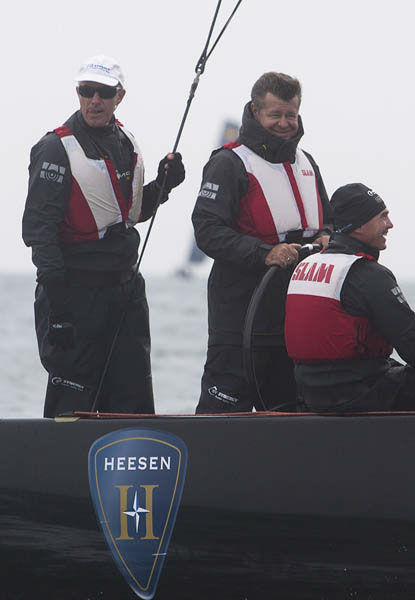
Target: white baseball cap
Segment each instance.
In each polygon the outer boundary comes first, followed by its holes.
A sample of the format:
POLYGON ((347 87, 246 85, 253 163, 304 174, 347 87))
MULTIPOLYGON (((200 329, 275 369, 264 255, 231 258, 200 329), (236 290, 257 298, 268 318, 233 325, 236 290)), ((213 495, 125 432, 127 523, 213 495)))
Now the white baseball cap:
POLYGON ((81 66, 75 78, 75 82, 86 81, 91 81, 100 83, 111 86, 115 86, 120 83, 124 88, 124 76, 120 66, 115 58, 103 55, 98 55, 86 59, 81 66))

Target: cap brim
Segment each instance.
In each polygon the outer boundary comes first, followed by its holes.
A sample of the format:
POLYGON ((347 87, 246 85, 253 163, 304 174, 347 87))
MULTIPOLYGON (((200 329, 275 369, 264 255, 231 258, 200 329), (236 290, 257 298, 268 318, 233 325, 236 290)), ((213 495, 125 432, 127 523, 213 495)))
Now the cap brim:
POLYGON ((93 73, 89 73, 85 72, 75 77, 75 81, 78 83, 82 81, 88 81, 95 82, 114 87, 121 83, 115 78, 102 75, 93 73))

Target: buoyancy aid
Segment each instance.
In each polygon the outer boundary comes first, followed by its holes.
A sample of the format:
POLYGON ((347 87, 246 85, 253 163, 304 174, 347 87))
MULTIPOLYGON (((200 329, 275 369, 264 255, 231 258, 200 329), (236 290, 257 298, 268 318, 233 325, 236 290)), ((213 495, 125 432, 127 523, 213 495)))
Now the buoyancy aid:
MULTIPOLYGON (((350 269, 357 260, 362 259, 364 255, 321 253, 309 257, 298 264, 291 278, 287 294, 285 329, 285 338, 288 353, 297 364, 384 357, 390 356, 393 348, 375 328, 366 317, 351 315, 342 308, 340 299, 342 287, 350 269)), ((375 259, 365 255, 370 261, 375 259)))
POLYGON ((241 233, 258 237, 265 243, 274 244, 284 241, 287 232, 302 230, 302 237, 313 237, 322 227, 323 223, 321 202, 318 190, 316 176, 310 161, 302 150, 297 149, 295 162, 272 163, 265 160, 246 146, 238 143, 232 143, 224 146, 234 151, 243 162, 249 178, 249 190, 241 200, 240 207, 240 212, 237 223, 237 230, 241 233))
POLYGON ((117 124, 132 143, 134 154, 131 192, 127 202, 123 195, 119 184, 116 169, 111 160, 102 158, 94 159, 87 157, 82 147, 70 129, 66 126, 59 127, 55 131, 60 138, 68 157, 72 174, 72 184, 67 214, 60 230, 60 242, 65 243, 70 243, 101 239, 109 227, 118 223, 125 223, 125 227, 132 227, 139 221, 142 203, 144 171, 142 155, 133 135, 118 122, 117 124))

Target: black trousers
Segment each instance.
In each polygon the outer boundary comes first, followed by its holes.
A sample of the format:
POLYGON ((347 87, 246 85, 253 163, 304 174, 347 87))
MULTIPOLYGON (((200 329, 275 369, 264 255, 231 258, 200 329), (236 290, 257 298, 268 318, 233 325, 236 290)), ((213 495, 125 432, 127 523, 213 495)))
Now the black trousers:
POLYGON ((307 409, 313 412, 323 413, 332 412, 338 413, 388 411, 415 411, 415 369, 407 365, 403 365, 390 358, 390 367, 383 374, 354 383, 312 387, 302 384, 298 384, 299 394, 307 409))
POLYGON ((253 347, 253 358, 258 388, 248 385, 244 372, 241 346, 217 345, 208 347, 207 358, 201 384, 201 395, 195 413, 251 412, 254 407, 257 411, 272 410, 277 406, 284 405, 277 410, 296 411, 296 389, 293 364, 284 347, 253 347))
POLYGON ((43 287, 38 284, 35 300, 35 319, 40 359, 49 374, 44 409, 44 417, 52 417, 77 410, 88 411, 92 408, 97 390, 116 330, 122 319, 122 325, 109 364, 96 408, 103 412, 135 413, 150 414, 154 412, 150 356, 149 314, 143 278, 140 274, 126 282, 104 285, 70 282, 68 286, 68 304, 73 315, 75 327, 75 347, 70 350, 64 350, 50 345, 47 334, 48 330, 49 304, 43 287))

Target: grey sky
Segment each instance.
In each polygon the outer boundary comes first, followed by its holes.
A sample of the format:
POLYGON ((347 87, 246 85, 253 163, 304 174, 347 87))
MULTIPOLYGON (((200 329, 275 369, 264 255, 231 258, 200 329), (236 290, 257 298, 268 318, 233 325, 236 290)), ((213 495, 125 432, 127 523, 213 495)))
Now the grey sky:
MULTIPOLYGON (((219 137, 224 119, 239 120, 254 80, 265 71, 278 70, 297 76, 303 84, 302 111, 305 133, 301 146, 313 154, 321 169, 330 196, 339 185, 358 180, 374 188, 386 201, 396 228, 389 233, 389 248, 381 257, 398 275, 410 276, 413 259, 410 247, 413 235, 415 211, 413 207, 414 133, 411 110, 414 101, 412 12, 408 1, 384 2, 377 0, 339 2, 299 0, 295 3, 270 0, 244 0, 209 61, 197 91, 179 148, 187 170, 186 182, 171 194, 171 200, 160 208, 142 266, 143 273, 170 272, 183 263, 193 237, 190 216, 200 182, 202 168, 219 137)), ((42 0, 35 3, 9 3, 2 30, 3 81, 2 112, 4 116, 1 154, 4 222, 1 239, 0 270, 33 271, 29 250, 21 242, 20 224, 27 188, 27 170, 30 148, 45 132, 62 124, 78 106, 73 78, 82 60, 90 55, 104 53, 117 57, 125 71, 127 94, 116 115, 135 134, 144 156, 147 182, 155 176, 159 159, 173 147, 197 64, 217 2, 213 0, 107 1, 72 2, 68 5, 42 0)), ((217 31, 235 5, 235 0, 223 0, 217 31)))

